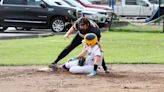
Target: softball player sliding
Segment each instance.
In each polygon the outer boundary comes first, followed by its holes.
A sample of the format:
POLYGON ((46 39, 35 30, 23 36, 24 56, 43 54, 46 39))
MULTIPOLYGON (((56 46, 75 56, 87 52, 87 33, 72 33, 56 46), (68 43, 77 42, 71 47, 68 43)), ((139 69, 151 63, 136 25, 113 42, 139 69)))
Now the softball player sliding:
POLYGON ((97 36, 93 33, 90 33, 86 34, 83 41, 82 41, 84 44, 82 52, 77 56, 64 64, 63 67, 67 68, 72 73, 88 73, 88 76, 94 76, 96 75, 98 66, 101 66, 103 57, 100 46, 98 43, 97 36), (86 57, 85 61, 82 62, 84 62, 83 66, 80 66, 79 64, 79 60, 77 60, 81 57, 85 57, 86 55, 86 57))

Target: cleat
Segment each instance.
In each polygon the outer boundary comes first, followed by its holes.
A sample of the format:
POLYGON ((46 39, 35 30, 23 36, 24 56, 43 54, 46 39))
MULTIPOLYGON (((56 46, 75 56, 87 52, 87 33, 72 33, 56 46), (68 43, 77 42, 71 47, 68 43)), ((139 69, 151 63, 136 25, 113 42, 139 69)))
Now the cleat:
POLYGON ((54 71, 58 69, 57 64, 50 64, 49 67, 50 68, 54 71))

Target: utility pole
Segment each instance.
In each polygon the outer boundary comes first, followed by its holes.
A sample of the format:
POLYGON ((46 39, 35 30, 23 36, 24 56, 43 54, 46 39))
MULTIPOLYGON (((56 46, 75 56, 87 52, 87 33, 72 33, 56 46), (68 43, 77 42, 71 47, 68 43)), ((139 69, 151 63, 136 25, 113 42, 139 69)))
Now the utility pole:
POLYGON ((108 0, 109 7, 112 7, 113 13, 111 14, 111 18, 108 26, 108 30, 110 30, 112 23, 114 15, 114 7, 115 1, 113 0, 108 0))
POLYGON ((164 16, 163 18, 163 34, 164 32, 164 16))
MULTIPOLYGON (((161 0, 159 0, 158 5, 159 3, 159 8, 158 15, 158 19, 160 16, 160 12, 161 0)), ((159 26, 160 24, 160 19, 158 22, 159 26)))
MULTIPOLYGON (((160 17, 161 13, 161 8, 160 10, 161 4, 161 0, 159 0, 159 8, 158 17, 160 17)), ((163 19, 163 33, 164 31, 164 16, 161 20, 163 19)), ((159 21, 159 26, 160 24, 160 19, 159 21)))
POLYGON ((112 7, 113 12, 114 10, 114 8, 115 0, 108 0, 109 7, 112 7))

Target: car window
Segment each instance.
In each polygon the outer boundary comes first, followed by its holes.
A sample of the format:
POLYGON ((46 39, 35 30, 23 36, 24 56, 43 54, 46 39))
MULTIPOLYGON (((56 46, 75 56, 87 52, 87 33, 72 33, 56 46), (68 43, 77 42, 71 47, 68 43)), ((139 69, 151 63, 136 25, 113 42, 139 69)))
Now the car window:
MULTIPOLYGON (((122 5, 122 1, 121 0, 117 0, 117 2, 114 2, 116 6, 117 5, 122 5)), ((112 2, 111 1, 111 3, 112 3, 112 2)))
POLYGON ((45 2, 51 6, 59 6, 66 7, 70 7, 70 5, 66 3, 62 0, 44 0, 44 2, 45 2))
POLYGON ((53 2, 56 3, 58 5, 63 5, 59 2, 53 2))
POLYGON ((61 0, 53 0, 54 2, 57 6, 61 6, 70 7, 68 4, 61 0))
POLYGON ((137 4, 136 0, 126 0, 125 3, 127 5, 137 5, 137 4))
POLYGON ((141 0, 137 0, 137 5, 142 5, 142 6, 147 4, 145 1, 141 0))
POLYGON ((27 5, 31 5, 38 6, 40 5, 40 1, 42 0, 27 0, 27 5))
POLYGON ((62 0, 64 1, 68 4, 73 7, 77 7, 75 5, 66 0, 62 0))
POLYGON ((4 4, 8 4, 21 5, 25 5, 25 1, 27 0, 4 0, 3 3, 4 4))
POLYGON ((160 7, 164 7, 164 0, 161 0, 160 4, 161 3, 160 7))
MULTIPOLYGON (((150 3, 154 4, 158 4, 158 1, 160 0, 149 0, 150 2, 150 3)), ((162 1, 163 0, 161 0, 161 1, 162 1)))

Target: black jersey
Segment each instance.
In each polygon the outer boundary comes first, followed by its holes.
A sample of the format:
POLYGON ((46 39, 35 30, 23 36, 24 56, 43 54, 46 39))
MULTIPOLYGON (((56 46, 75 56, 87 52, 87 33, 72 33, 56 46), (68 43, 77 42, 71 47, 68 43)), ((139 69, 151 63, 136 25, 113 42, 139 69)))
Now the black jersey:
POLYGON ((96 23, 91 20, 89 20, 90 24, 89 22, 89 26, 88 30, 84 31, 85 30, 80 30, 79 26, 80 22, 79 24, 81 18, 80 18, 74 23, 73 27, 75 30, 76 31, 77 31, 84 35, 88 33, 93 33, 97 35, 98 40, 98 42, 101 36, 100 34, 100 30, 96 23))

